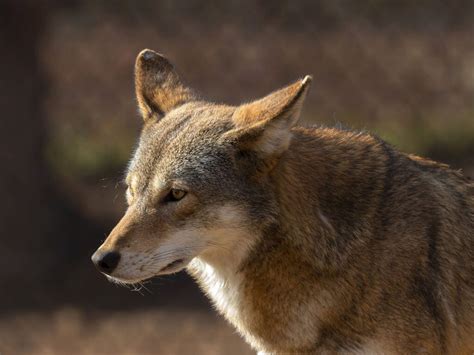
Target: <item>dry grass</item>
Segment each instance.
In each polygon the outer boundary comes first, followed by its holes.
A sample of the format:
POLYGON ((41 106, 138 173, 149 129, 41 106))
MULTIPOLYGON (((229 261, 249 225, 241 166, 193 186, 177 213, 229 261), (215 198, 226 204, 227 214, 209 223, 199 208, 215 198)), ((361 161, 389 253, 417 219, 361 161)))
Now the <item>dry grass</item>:
POLYGON ((168 354, 252 354, 253 352, 225 321, 212 314, 196 311, 166 311, 160 310, 91 314, 75 309, 63 309, 48 313, 23 313, 0 318, 0 355, 17 354, 33 354, 37 355, 56 354, 168 354))

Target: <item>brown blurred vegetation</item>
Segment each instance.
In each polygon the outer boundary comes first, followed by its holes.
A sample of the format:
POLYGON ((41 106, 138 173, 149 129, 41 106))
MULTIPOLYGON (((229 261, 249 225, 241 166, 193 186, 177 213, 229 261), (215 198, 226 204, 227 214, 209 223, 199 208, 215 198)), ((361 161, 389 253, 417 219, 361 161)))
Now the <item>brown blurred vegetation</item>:
POLYGON ((43 355, 57 354, 80 355, 105 354, 172 354, 241 355, 252 354, 251 349, 234 334, 234 330, 224 324, 224 320, 212 314, 196 311, 189 312, 162 310, 122 312, 84 314, 75 309, 66 309, 57 310, 46 316, 36 313, 29 313, 0 319, 0 341, 2 354, 11 354, 24 355, 28 354, 43 355))
POLYGON ((88 258, 124 210, 122 175, 142 124, 136 110, 133 85, 133 61, 142 48, 158 49, 172 60, 187 82, 210 100, 235 104, 258 97, 308 73, 315 78, 303 112, 303 123, 329 125, 374 131, 401 149, 440 160, 474 176, 474 1, 409 0, 237 1, 104 1, 4 0, 0 6, 0 74, 0 105, 3 117, 0 128, 0 194, 3 198, 0 216, 0 353, 194 353, 221 353, 231 348, 239 354, 249 350, 230 329, 215 317, 199 289, 183 274, 154 281, 143 294, 111 285, 94 270, 88 258))

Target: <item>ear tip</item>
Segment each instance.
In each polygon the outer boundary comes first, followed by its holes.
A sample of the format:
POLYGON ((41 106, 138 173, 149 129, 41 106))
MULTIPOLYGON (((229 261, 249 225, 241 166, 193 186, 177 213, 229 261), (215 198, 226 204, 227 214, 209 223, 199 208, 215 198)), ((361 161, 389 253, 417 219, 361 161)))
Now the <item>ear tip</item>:
POLYGON ((302 80, 301 84, 304 86, 306 86, 310 84, 311 84, 312 80, 313 80, 313 76, 311 75, 306 75, 302 80))
POLYGON ((159 55, 157 52, 150 49, 143 49, 138 55, 137 57, 140 58, 142 58, 146 60, 158 57, 159 55))
POLYGON ((155 62, 168 62, 168 60, 161 54, 153 50, 149 49, 144 49, 138 54, 137 59, 137 63, 141 63, 150 62, 150 63, 155 62))

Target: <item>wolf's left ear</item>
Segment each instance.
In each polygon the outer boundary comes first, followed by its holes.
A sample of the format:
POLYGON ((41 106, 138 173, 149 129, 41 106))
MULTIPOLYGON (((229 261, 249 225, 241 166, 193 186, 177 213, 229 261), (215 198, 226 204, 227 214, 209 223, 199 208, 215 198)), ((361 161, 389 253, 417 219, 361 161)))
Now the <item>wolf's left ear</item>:
POLYGON ((172 109, 181 105, 193 99, 194 95, 191 89, 182 84, 172 64, 165 57, 154 51, 145 48, 137 57, 135 65, 135 89, 139 108, 145 122, 152 117, 156 117, 160 118, 172 109))
POLYGON ((291 134, 290 129, 297 123, 304 100, 313 77, 307 76, 288 86, 272 93, 263 98, 253 102, 239 106, 236 110, 233 116, 233 120, 235 128, 225 134, 224 138, 229 139, 237 143, 240 149, 245 150, 254 151, 263 157, 280 155, 288 148, 291 138, 291 134))

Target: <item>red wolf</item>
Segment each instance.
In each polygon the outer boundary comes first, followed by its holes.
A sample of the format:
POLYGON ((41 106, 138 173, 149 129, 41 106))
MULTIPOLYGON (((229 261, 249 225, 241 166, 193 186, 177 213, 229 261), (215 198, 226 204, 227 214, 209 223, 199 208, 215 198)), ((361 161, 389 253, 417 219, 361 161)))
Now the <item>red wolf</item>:
POLYGON ((144 123, 139 145, 129 166, 126 180, 128 207, 125 215, 93 257, 94 264, 112 280, 133 283, 155 276, 187 269, 214 303, 216 307, 256 350, 269 353, 374 354, 474 354, 474 184, 445 165, 399 152, 382 140, 370 134, 327 128, 304 128, 296 126, 302 105, 311 82, 308 76, 259 100, 235 107, 203 101, 181 81, 170 62, 156 52, 144 49, 136 60, 136 94, 144 123))

